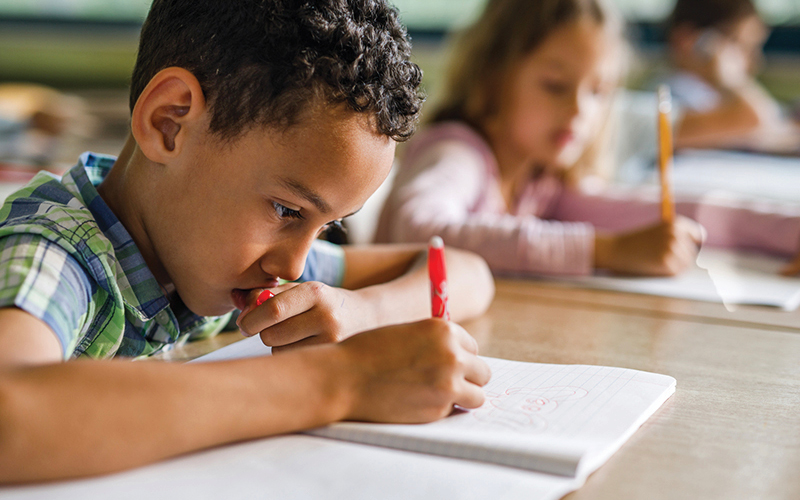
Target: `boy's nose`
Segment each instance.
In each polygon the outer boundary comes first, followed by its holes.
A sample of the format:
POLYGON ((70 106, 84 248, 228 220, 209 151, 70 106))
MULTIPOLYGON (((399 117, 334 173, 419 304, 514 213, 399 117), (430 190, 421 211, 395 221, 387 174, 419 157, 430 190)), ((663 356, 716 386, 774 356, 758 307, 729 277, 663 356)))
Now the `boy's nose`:
POLYGON ((314 234, 312 237, 296 238, 288 238, 280 242, 262 257, 261 267, 268 274, 279 277, 285 280, 294 281, 300 278, 304 270, 306 259, 312 244, 316 238, 314 234))

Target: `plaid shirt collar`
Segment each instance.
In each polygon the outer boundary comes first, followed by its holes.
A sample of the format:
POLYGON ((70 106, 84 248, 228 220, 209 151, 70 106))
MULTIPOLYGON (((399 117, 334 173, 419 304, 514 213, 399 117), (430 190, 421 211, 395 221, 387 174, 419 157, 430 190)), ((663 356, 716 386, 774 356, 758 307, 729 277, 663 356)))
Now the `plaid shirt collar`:
POLYGON ((179 299, 170 309, 170 303, 152 273, 147 266, 141 253, 127 230, 98 193, 97 187, 106 177, 116 161, 116 157, 86 152, 81 155, 78 164, 66 174, 75 184, 87 208, 91 211, 101 230, 111 242, 118 257, 116 261, 122 272, 118 273, 116 278, 127 308, 142 320, 161 319, 163 315, 156 317, 165 310, 176 328, 176 332, 189 330, 201 323, 205 322, 207 318, 193 314, 179 299))

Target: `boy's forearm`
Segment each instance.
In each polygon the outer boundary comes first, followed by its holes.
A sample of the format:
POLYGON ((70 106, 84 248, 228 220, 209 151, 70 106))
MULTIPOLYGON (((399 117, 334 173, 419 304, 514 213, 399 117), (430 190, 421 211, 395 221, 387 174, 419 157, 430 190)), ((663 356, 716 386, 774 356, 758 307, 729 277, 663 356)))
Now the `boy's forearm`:
POLYGON ((279 356, 210 364, 174 365, 157 362, 83 361, 6 371, 0 374, 0 483, 25 482, 100 474, 137 466, 191 451, 229 442, 289 432, 322 425, 344 418, 350 405, 347 381, 337 373, 332 373, 336 357, 333 346, 321 346, 279 356))
MULTIPOLYGON (((368 309, 373 316, 370 320, 372 327, 376 327, 403 322, 414 321, 431 317, 430 285, 426 263, 426 251, 421 247, 406 266, 405 273, 388 282, 363 288, 356 291, 370 305, 368 309)), ((448 274, 449 306, 452 321, 461 321, 483 314, 488 308, 494 296, 494 282, 491 272, 483 259, 472 253, 449 248, 446 251, 446 265, 448 274)))

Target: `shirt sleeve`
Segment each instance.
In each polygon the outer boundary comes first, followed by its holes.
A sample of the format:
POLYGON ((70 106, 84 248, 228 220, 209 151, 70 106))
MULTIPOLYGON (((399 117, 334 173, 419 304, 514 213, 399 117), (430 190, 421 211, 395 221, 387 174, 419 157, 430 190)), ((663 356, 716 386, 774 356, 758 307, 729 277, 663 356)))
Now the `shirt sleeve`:
POLYGON ((41 236, 29 234, 19 234, 0 238, 0 307, 17 307, 42 320, 51 328, 61 343, 64 359, 68 359, 78 341, 89 307, 92 294, 92 285, 81 265, 63 248, 41 236))
POLYGON ((441 236, 446 244, 475 252, 484 258, 494 273, 521 274, 586 275, 593 271, 594 231, 591 225, 580 222, 566 222, 547 220, 531 215, 514 215, 489 211, 480 207, 481 201, 486 195, 489 182, 484 154, 469 145, 451 140, 431 147, 426 154, 419 154, 415 163, 404 165, 398 176, 381 218, 379 231, 382 235, 379 241, 396 242, 427 242, 433 234, 441 236))
MULTIPOLYGON (((707 231, 706 244, 714 247, 755 250, 783 256, 795 255, 800 249, 800 212, 796 205, 765 201, 750 201, 733 198, 706 196, 699 197, 689 196, 676 198, 676 212, 700 223, 707 231)), ((554 213, 555 217, 565 221, 587 221, 599 229, 614 233, 632 231, 660 222, 660 199, 658 190, 644 187, 635 189, 609 189, 596 193, 588 193, 570 189, 562 196, 554 213)))
POLYGON ((345 263, 344 250, 339 246, 323 240, 317 240, 313 242, 310 252, 307 257, 303 273, 298 281, 315 281, 324 283, 331 286, 340 287, 343 280, 345 268, 345 263))

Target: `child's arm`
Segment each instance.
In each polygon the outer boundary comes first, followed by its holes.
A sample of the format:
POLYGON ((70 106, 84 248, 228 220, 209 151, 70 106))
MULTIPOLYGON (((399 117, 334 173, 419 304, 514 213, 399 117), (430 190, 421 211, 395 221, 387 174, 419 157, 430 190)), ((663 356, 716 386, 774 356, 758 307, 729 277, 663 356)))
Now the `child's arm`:
POLYGON ((721 99, 718 106, 708 111, 686 111, 676 128, 676 148, 707 148, 728 147, 749 148, 769 152, 797 152, 800 147, 800 127, 789 120, 782 117, 779 105, 754 81, 739 88, 731 89, 720 89, 721 99))
POLYGON ((594 232, 590 225, 541 219, 532 215, 512 215, 505 212, 496 179, 491 172, 495 169, 489 163, 490 151, 458 138, 428 147, 407 162, 399 172, 381 218, 378 230, 380 241, 411 242, 426 242, 434 235, 441 235, 448 248, 457 247, 472 251, 483 257, 494 272, 534 274, 574 275, 591 273, 594 232))
POLYGON ((676 147, 742 147, 775 152, 796 152, 800 146, 800 128, 784 117, 779 104, 755 79, 749 72, 748 54, 743 53, 741 47, 728 41, 722 36, 708 48, 708 57, 693 57, 694 64, 699 65, 694 72, 704 77, 719 93, 719 102, 715 108, 707 111, 688 111, 677 126, 676 147))
MULTIPOLYGON (((800 210, 796 205, 762 201, 750 201, 725 199, 713 200, 706 197, 704 199, 686 198, 676 202, 676 212, 682 216, 677 219, 673 231, 684 228, 684 237, 677 233, 672 242, 684 241, 687 233, 693 240, 697 238, 697 226, 690 219, 701 225, 707 232, 703 236, 704 245, 727 248, 743 248, 790 257, 800 253, 800 210)), ((563 195, 555 211, 556 216, 564 220, 589 220, 597 227, 600 234, 611 235, 617 249, 627 247, 629 251, 616 256, 646 254, 655 241, 666 234, 667 226, 659 222, 659 206, 657 193, 638 190, 627 190, 597 194, 588 194, 575 190, 570 190, 563 195), (641 241, 635 247, 631 244, 637 239, 641 241)), ((629 260, 630 265, 636 265, 636 260, 629 260)), ((627 273, 625 268, 616 270, 627 273)), ((599 253, 603 253, 603 249, 598 247, 599 253)))
POLYGON ((744 99, 736 93, 723 93, 720 106, 708 111, 695 111, 687 110, 676 127, 675 144, 676 148, 713 148, 739 146, 759 125, 759 117, 755 109, 744 99))
POLYGON ((146 361, 139 362, 86 360, 60 363, 61 350, 52 331, 41 321, 15 308, 0 309, 0 440, 0 483, 19 483, 107 473, 230 442, 302 430, 344 419, 408 423, 434 420, 447 415, 455 404, 471 408, 483 403, 481 388, 490 378, 488 367, 476 355, 477 343, 459 326, 438 320, 389 327, 357 335, 340 344, 316 346, 271 357, 188 365, 146 361))
POLYGON ((408 177, 400 175, 388 203, 383 230, 397 240, 424 240, 434 233, 440 233, 447 243, 474 251, 485 257, 494 271, 530 274, 588 274, 598 268, 631 274, 670 275, 679 272, 691 263, 695 254, 700 231, 690 221, 680 220, 678 224, 661 225, 621 237, 595 232, 591 207, 585 205, 584 218, 562 219, 558 212, 563 191, 554 178, 542 180, 537 188, 539 194, 533 201, 544 207, 548 220, 526 214, 520 215, 501 214, 496 207, 486 206, 494 193, 492 187, 497 181, 486 174, 493 170, 485 164, 487 155, 479 155, 479 149, 455 142, 446 142, 421 155, 420 165, 410 165, 409 171, 418 173, 408 177))
POLYGON ((631 275, 662 276, 674 276, 688 268, 695 260, 703 239, 702 228, 689 218, 678 216, 674 222, 659 222, 644 228, 620 234, 609 234, 597 233, 595 237, 595 268, 608 270, 615 273, 631 275))
POLYGON ((464 145, 451 142, 421 154, 421 163, 409 165, 409 177, 400 176, 387 203, 388 216, 383 219, 383 234, 396 241, 424 241, 433 234, 441 234, 450 245, 471 250, 483 256, 494 271, 530 274, 588 274, 596 267, 629 274, 674 274, 692 263, 701 232, 699 226, 688 219, 693 219, 708 229, 708 243, 714 246, 740 248, 747 247, 784 255, 796 255, 800 239, 800 214, 795 210, 762 204, 730 206, 708 202, 681 202, 676 206, 680 216, 674 224, 661 224, 657 193, 631 193, 591 195, 568 189, 548 200, 543 196, 541 203, 548 203, 547 221, 528 215, 506 215, 491 207, 475 210, 491 196, 491 190, 480 187, 495 182, 484 173, 489 170, 480 154, 464 145))
MULTIPOLYGON (((370 245, 366 246, 345 247, 345 273, 342 288, 330 287, 318 282, 285 285, 276 289, 277 295, 260 306, 245 309, 240 316, 239 327, 250 336, 259 333, 266 344, 278 348, 289 345, 293 347, 324 342, 338 342, 358 332, 387 325, 419 320, 430 316, 430 285, 427 272, 425 247, 420 245, 370 245)), ((494 283, 487 264, 477 255, 448 247, 446 256, 452 320, 458 321, 482 314, 488 307, 494 294, 494 283)), ((253 291, 249 303, 254 304, 258 291, 253 291)))
MULTIPOLYGON (((408 245, 373 245, 346 247, 346 272, 342 286, 347 289, 354 290, 374 306, 373 311, 376 315, 375 323, 379 325, 397 323, 426 318, 431 315, 430 284, 427 267, 427 246, 412 244, 408 245)), ((447 248, 445 254, 448 277, 449 307, 452 320, 459 321, 481 315, 487 310, 494 296, 494 281, 486 262, 476 254, 454 248, 447 248)))

